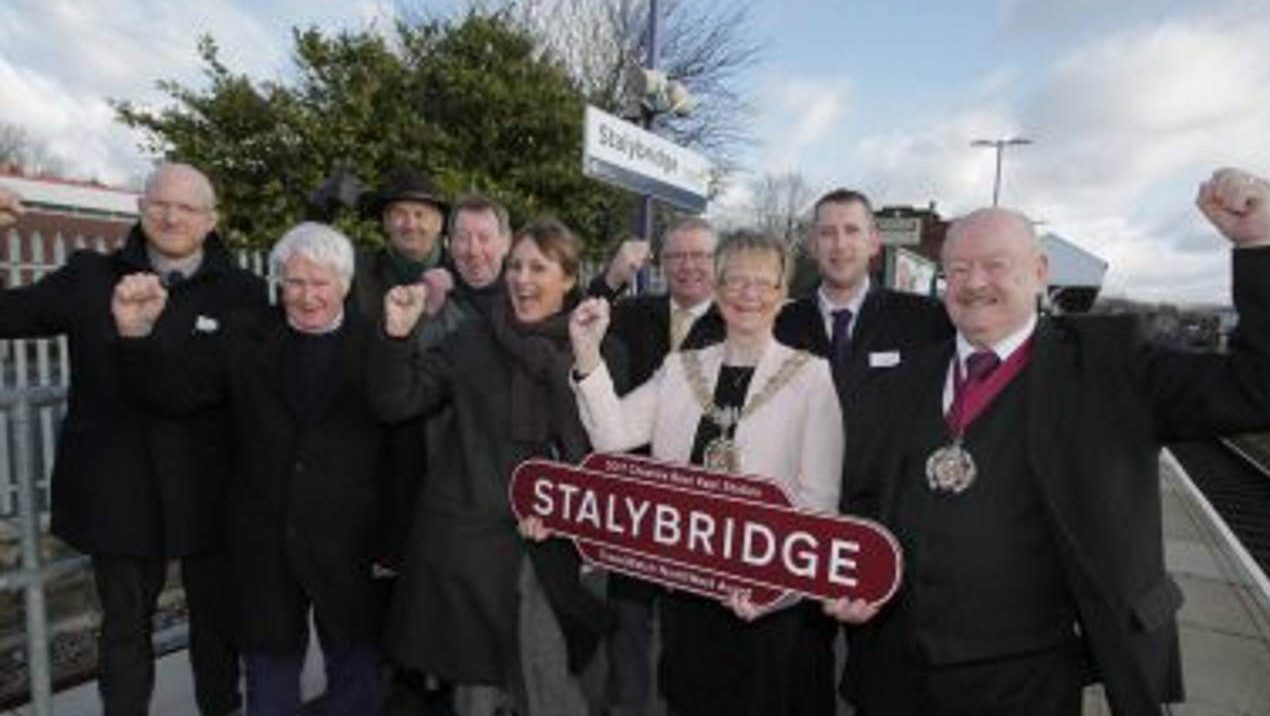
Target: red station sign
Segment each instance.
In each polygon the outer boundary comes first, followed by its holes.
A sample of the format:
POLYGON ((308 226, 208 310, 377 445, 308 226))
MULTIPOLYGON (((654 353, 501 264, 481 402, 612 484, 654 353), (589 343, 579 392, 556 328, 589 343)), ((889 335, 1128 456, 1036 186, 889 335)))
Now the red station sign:
POLYGON ((583 557, 597 566, 700 595, 721 598, 736 590, 748 591, 751 602, 760 609, 776 607, 795 595, 820 599, 853 598, 882 604, 897 591, 902 571, 902 554, 897 540, 883 527, 869 520, 843 515, 818 514, 796 508, 780 486, 764 478, 732 475, 633 455, 591 454, 578 466, 538 459, 526 461, 514 471, 508 493, 517 518, 538 517, 552 532, 573 538, 583 557))

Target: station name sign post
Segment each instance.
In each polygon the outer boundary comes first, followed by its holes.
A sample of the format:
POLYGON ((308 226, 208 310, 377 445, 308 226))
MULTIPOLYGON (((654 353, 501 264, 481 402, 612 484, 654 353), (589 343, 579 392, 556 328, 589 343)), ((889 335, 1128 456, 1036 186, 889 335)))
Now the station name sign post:
POLYGON ((879 604, 888 600, 899 586, 903 558, 897 540, 879 524, 859 518, 808 512, 795 508, 778 484, 761 478, 738 476, 631 455, 592 454, 579 466, 538 459, 523 462, 514 472, 508 493, 517 518, 537 517, 555 534, 572 538, 585 559, 598 566, 673 588, 719 599, 741 589, 760 610, 777 608, 800 596, 821 599, 853 598, 879 604))
POLYGON ((673 143, 629 122, 588 105, 585 112, 583 171, 586 176, 644 195, 649 195, 696 214, 705 210, 711 165, 705 157, 673 143))

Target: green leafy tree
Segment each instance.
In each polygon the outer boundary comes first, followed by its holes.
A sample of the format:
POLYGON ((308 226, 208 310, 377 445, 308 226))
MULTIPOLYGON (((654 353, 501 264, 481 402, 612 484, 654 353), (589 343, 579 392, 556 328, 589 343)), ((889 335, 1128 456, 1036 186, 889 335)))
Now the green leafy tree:
MULTIPOLYGON (((265 246, 304 215, 306 197, 336 166, 346 166, 371 186, 394 167, 415 166, 431 172, 450 195, 480 190, 506 203, 517 223, 546 212, 562 218, 596 249, 627 226, 630 198, 581 175, 583 95, 560 64, 536 49, 532 37, 501 14, 471 13, 456 21, 437 19, 398 24, 390 39, 369 30, 328 33, 313 28, 293 30, 295 77, 287 82, 261 81, 233 72, 220 60, 215 40, 206 36, 198 45, 207 84, 201 90, 164 80, 158 87, 174 101, 158 111, 118 99, 114 104, 120 121, 143 132, 143 150, 203 167, 221 191, 222 226, 235 244, 265 246)), ((374 222, 347 215, 340 224, 362 242, 382 241, 374 222)))

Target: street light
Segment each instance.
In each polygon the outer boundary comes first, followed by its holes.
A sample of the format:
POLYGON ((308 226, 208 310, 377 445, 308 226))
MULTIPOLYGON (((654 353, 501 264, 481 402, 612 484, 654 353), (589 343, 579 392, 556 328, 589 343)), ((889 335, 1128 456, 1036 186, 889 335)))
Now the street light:
POLYGON ((981 147, 993 147, 996 151, 996 168, 993 189, 993 200, 992 204, 995 208, 998 204, 1002 167, 1002 157, 1005 147, 1031 144, 1033 140, 1017 137, 992 140, 978 139, 972 141, 970 146, 981 147))

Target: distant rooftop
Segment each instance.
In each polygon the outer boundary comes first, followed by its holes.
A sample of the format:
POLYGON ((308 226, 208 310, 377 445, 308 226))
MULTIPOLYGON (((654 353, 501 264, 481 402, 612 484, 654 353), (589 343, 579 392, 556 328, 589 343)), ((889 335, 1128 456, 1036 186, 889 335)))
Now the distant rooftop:
POLYGON ((1100 287, 1109 265, 1105 260, 1079 247, 1070 241, 1054 233, 1046 233, 1040 237, 1041 244, 1049 259, 1050 285, 1058 287, 1100 287))
POLYGON ((0 169, 0 185, 17 193, 29 210, 42 210, 48 212, 127 222, 131 223, 137 219, 137 200, 140 195, 136 190, 101 185, 97 183, 42 176, 25 176, 0 169))

